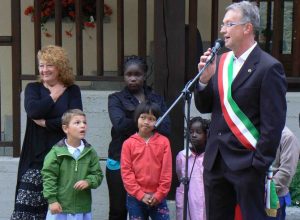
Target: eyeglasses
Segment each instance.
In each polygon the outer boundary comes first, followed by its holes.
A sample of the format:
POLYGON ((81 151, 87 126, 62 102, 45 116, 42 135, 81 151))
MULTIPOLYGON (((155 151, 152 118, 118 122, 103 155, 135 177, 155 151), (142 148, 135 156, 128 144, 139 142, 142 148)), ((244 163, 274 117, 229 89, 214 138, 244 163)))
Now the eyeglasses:
POLYGON ((224 27, 228 28, 231 27, 238 25, 243 25, 249 22, 229 22, 227 23, 221 24, 220 28, 222 29, 224 27))

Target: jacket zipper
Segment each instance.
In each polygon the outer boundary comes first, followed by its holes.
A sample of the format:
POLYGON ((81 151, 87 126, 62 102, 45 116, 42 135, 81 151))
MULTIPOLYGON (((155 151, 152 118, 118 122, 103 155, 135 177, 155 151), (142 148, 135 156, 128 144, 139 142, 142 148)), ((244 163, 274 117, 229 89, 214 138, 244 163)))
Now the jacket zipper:
MULTIPOLYGON (((91 149, 88 149, 83 155, 82 153, 76 161, 74 158, 75 162, 75 172, 79 171, 78 170, 78 160, 89 152, 91 149)), ((57 155, 58 157, 63 156, 69 156, 73 158, 71 155, 67 154, 66 154, 62 153, 64 154, 59 154, 57 155)))
POLYGON ((78 160, 82 157, 86 155, 91 149, 88 149, 84 154, 80 154, 79 158, 76 160, 75 161, 75 172, 79 171, 78 170, 78 160))

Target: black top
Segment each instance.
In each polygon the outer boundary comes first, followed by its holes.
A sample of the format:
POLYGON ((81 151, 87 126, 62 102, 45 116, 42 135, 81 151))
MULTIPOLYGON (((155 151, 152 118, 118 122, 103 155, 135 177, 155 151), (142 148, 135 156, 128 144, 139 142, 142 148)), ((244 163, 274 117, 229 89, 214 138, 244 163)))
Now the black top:
POLYGON ((35 82, 27 84, 25 91, 25 97, 24 104, 27 115, 27 121, 25 134, 20 158, 18 174, 18 180, 29 168, 42 169, 44 158, 54 144, 55 144, 65 136, 62 129, 61 118, 64 112, 70 109, 82 109, 81 91, 77 85, 72 85, 66 89, 55 103, 50 96, 50 92, 41 82, 35 82), (32 119, 46 119, 46 127, 42 127, 36 124, 32 119))
MULTIPOLYGON (((109 146, 108 153, 108 157, 115 160, 119 161, 123 142, 133 134, 138 131, 137 126, 134 121, 134 112, 136 108, 139 103, 135 96, 125 87, 122 91, 113 93, 108 96, 108 106, 109 116, 112 123, 111 135, 112 139, 109 146)), ((162 97, 154 92, 150 87, 144 88, 145 94, 146 99, 159 105, 161 110, 162 115, 166 112, 167 108, 162 97)), ((170 118, 167 116, 162 122, 156 131, 166 136, 170 136, 170 118)))

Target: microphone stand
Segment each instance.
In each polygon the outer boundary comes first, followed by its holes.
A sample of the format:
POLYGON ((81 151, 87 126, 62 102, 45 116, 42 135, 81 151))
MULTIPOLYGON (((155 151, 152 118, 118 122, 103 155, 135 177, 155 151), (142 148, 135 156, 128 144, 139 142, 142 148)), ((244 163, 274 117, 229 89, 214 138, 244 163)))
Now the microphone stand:
POLYGON ((195 82, 202 74, 207 67, 213 62, 214 58, 218 51, 218 49, 214 51, 213 51, 210 58, 209 59, 206 63, 206 64, 192 80, 188 81, 181 93, 173 103, 164 114, 163 116, 158 119, 155 125, 156 128, 160 125, 163 120, 182 98, 186 99, 185 100, 185 108, 188 111, 184 111, 184 115, 186 115, 186 125, 185 134, 186 132, 185 138, 186 136, 185 143, 186 156, 185 167, 185 176, 179 181, 182 182, 184 186, 184 205, 183 216, 183 220, 187 220, 187 215, 188 195, 189 185, 188 162, 189 146, 190 136, 188 128, 189 128, 190 109, 192 93, 191 94, 190 88, 195 82))

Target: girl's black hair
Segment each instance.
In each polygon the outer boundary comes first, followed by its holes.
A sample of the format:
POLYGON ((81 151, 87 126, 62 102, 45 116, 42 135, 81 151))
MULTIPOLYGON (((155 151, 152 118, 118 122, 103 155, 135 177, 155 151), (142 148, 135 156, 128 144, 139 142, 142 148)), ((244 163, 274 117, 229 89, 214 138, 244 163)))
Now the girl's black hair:
POLYGON ((197 116, 199 117, 194 117, 190 120, 189 125, 189 129, 191 128, 192 124, 196 122, 200 122, 201 124, 201 128, 206 134, 209 128, 210 122, 210 120, 206 119, 201 118, 203 117, 197 116))
POLYGON ((148 66, 145 60, 141 57, 134 55, 132 55, 128 57, 127 58, 124 64, 124 71, 126 71, 126 69, 127 69, 129 65, 134 64, 138 65, 144 72, 146 74, 148 70, 148 66))
POLYGON ((160 112, 161 114, 160 107, 155 103, 150 101, 146 101, 141 103, 137 106, 137 107, 134 114, 134 120, 137 125, 138 121, 138 120, 141 114, 145 113, 149 114, 149 113, 153 114, 156 118, 157 120, 160 116, 160 112))

